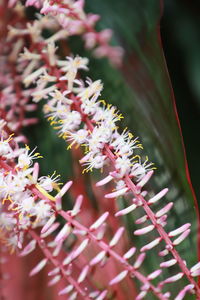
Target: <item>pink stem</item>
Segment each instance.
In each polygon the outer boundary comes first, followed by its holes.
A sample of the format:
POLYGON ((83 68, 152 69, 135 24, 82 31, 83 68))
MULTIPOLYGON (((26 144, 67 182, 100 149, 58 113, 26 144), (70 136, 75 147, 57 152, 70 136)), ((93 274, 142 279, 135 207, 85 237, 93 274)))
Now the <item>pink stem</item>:
POLYGON ((161 292, 158 291, 155 286, 150 283, 145 276, 140 273, 139 271, 135 270, 133 266, 132 266, 122 257, 108 246, 104 241, 100 240, 87 228, 71 217, 68 212, 63 211, 59 211, 58 214, 62 216, 64 219, 70 223, 76 228, 80 230, 86 231, 89 238, 95 242, 101 249, 105 251, 116 260, 127 270, 135 277, 144 284, 146 284, 150 286, 150 288, 156 296, 160 299, 166 299, 161 292))
MULTIPOLYGON (((86 231, 91 240, 93 240, 101 249, 105 251, 116 260, 127 270, 135 277, 144 284, 148 284, 153 293, 159 298, 157 299, 166 300, 166 297, 153 285, 149 282, 147 278, 138 271, 131 265, 122 257, 108 246, 104 241, 100 240, 86 227, 81 224, 77 221, 73 219, 73 218, 69 213, 62 210, 58 211, 55 206, 53 202, 49 200, 49 198, 44 195, 38 190, 36 186, 32 185, 33 186, 27 186, 26 188, 28 189, 39 198, 44 200, 48 202, 52 207, 55 211, 55 212, 61 216, 67 221, 73 225, 76 228, 80 230, 86 231)), ((64 271, 57 260, 58 259, 53 258, 50 251, 45 247, 43 243, 41 238, 32 230, 28 230, 31 235, 38 243, 46 257, 56 266, 60 266, 62 273, 64 272, 64 271)), ((5 163, 1 166, 6 170, 7 170, 11 168, 5 163)), ((67 276, 68 281, 73 284, 69 279, 67 276)), ((64 278, 67 275, 65 274, 64 278)), ((1 164, 1 159, 0 162, 1 164)))
POLYGON ((61 264, 57 259, 53 257, 51 253, 45 245, 44 247, 44 242, 33 230, 29 230, 29 234, 31 235, 34 240, 36 240, 41 249, 45 256, 55 267, 59 267, 63 278, 65 278, 70 284, 74 286, 78 293, 84 297, 84 299, 90 300, 90 299, 86 294, 84 290, 79 286, 78 282, 69 275, 66 274, 66 271, 61 264))
POLYGON ((180 269, 181 269, 188 279, 195 287, 197 292, 197 296, 199 296, 200 298, 200 290, 196 282, 190 274, 190 272, 175 248, 174 247, 172 242, 168 235, 161 225, 157 223, 156 217, 144 198, 139 194, 138 196, 136 187, 132 181, 129 177, 130 176, 126 176, 125 181, 127 185, 131 190, 136 198, 141 201, 142 201, 143 205, 143 207, 147 215, 157 230, 159 234, 168 246, 167 250, 168 249, 177 261, 179 265, 180 269))
MULTIPOLYGON (((133 193, 134 197, 136 198, 143 203, 143 207, 148 217, 157 230, 159 234, 168 246, 168 249, 177 261, 179 265, 180 268, 186 276, 191 283, 194 284, 197 294, 200 298, 200 289, 198 285, 191 275, 190 272, 186 266, 184 262, 174 247, 172 242, 168 235, 161 225, 157 223, 157 220, 153 212, 142 195, 138 194, 138 190, 137 190, 135 185, 132 181, 128 175, 126 175, 125 180, 125 181, 127 185, 133 193)), ((107 155, 112 162, 113 163, 115 163, 115 158, 114 154, 110 151, 109 146, 105 147, 107 155)))
MULTIPOLYGON (((153 211, 152 211, 144 198, 139 194, 138 195, 138 191, 135 186, 131 179, 128 175, 127 176, 126 174, 125 181, 127 185, 133 193, 134 196, 143 203, 143 207, 147 215, 155 227, 162 238, 168 246, 168 249, 177 261, 179 265, 180 269, 181 269, 188 279, 194 286, 196 290, 197 295, 200 299, 200 289, 198 285, 191 275, 190 272, 184 263, 183 259, 180 256, 174 247, 168 235, 161 225, 157 223, 157 221, 153 211)), ((115 161, 116 157, 115 156, 110 149, 108 145, 105 145, 105 153, 112 163, 113 164, 115 165, 115 161)), ((92 131, 94 127, 89 118, 87 118, 81 111, 81 107, 79 111, 83 115, 84 115, 89 130, 92 131)), ((72 96, 71 99, 77 98, 78 97, 72 96)))

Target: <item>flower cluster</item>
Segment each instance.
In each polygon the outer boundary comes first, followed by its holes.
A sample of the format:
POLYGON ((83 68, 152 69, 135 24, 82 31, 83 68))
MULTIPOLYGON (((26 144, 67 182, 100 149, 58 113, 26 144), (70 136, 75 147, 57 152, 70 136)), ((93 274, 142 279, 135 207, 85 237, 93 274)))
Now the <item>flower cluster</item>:
POLYGON ((108 219, 110 213, 106 212, 102 215, 88 228, 77 221, 75 217, 80 213, 83 197, 78 197, 72 210, 64 211, 62 209, 61 198, 71 186, 72 182, 67 182, 60 190, 57 182, 58 176, 45 177, 47 176, 38 177, 39 171, 39 167, 38 163, 33 164, 33 160, 40 157, 39 153, 29 150, 28 145, 24 148, 18 148, 12 137, 5 138, 6 133, 2 131, 0 161, 0 181, 1 189, 0 198, 2 203, 1 207, 0 224, 1 232, 0 239, 12 252, 17 249, 21 249, 20 256, 26 256, 34 250, 38 244, 46 257, 33 268, 29 276, 35 275, 44 268, 48 261, 54 265, 54 269, 48 275, 53 277, 49 282, 49 286, 56 284, 61 278, 65 278, 68 283, 66 287, 59 292, 59 295, 71 294, 70 299, 76 299, 81 296, 85 299, 92 299, 103 300, 110 291, 107 288, 102 291, 95 290, 88 292, 81 286, 86 278, 90 278, 91 269, 106 266, 109 256, 121 266, 121 272, 110 279, 109 286, 113 286, 120 282, 129 275, 134 276, 142 283, 142 294, 148 290, 153 292, 160 299, 165 299, 165 296, 151 282, 157 275, 151 275, 147 278, 138 271, 145 258, 145 254, 141 254, 137 255, 133 266, 127 262, 136 252, 136 248, 132 247, 122 255, 118 254, 114 249, 121 239, 124 232, 124 228, 120 227, 107 244, 104 240, 106 220, 108 219), (70 241, 70 236, 76 236, 78 242, 72 250, 64 259, 59 256, 64 242, 70 241), (55 236, 54 241, 49 242, 44 240, 51 234, 57 230, 60 224, 56 220, 57 213, 65 219, 66 223, 55 236), (92 255, 86 263, 78 259, 83 253, 86 248, 91 250, 92 255), (74 279, 73 271, 77 264, 82 266, 78 277, 74 279), (38 236, 35 230, 37 227, 41 228, 41 234, 38 236), (54 189, 58 190, 56 196, 49 195, 54 189))
MULTIPOLYGON (((12 252, 17 248, 21 249, 19 256, 26 256, 35 250, 37 244, 41 249, 45 257, 30 272, 30 276, 36 275, 40 271, 50 262, 54 268, 49 272, 50 280, 48 284, 50 287, 64 278, 67 282, 66 288, 60 290, 59 295, 69 294, 69 299, 89 299, 104 300, 111 292, 111 288, 115 286, 125 279, 128 280, 129 276, 137 278, 141 283, 141 291, 136 298, 138 300, 143 298, 151 292, 159 299, 167 299, 171 296, 169 292, 162 293, 162 289, 165 284, 175 282, 183 276, 183 273, 179 273, 164 280, 159 282, 157 286, 152 283, 162 272, 162 268, 168 268, 176 263, 175 258, 160 264, 160 268, 145 276, 139 270, 146 257, 145 252, 151 248, 149 245, 142 247, 137 255, 136 247, 132 247, 123 254, 117 253, 114 248, 118 245, 124 234, 124 227, 119 227, 107 244, 106 224, 109 217, 109 213, 105 212, 93 223, 88 228, 76 220, 76 216, 80 214, 83 198, 82 196, 78 196, 72 210, 66 211, 62 210, 61 198, 71 186, 72 182, 68 182, 59 190, 57 180, 57 177, 38 177, 39 169, 38 163, 33 164, 33 160, 40 157, 39 153, 30 152, 28 146, 19 149, 11 137, 6 138, 6 133, 2 131, 0 163, 1 171, 1 192, 0 197, 2 202, 1 209, 0 224, 1 232, 0 239, 12 252), (121 270, 113 278, 113 271, 108 284, 109 288, 101 290, 91 288, 86 290, 83 283, 91 278, 92 270, 104 267, 105 269, 110 260, 119 265, 121 270), (76 236, 77 241, 72 250, 65 257, 61 256, 63 244, 69 241, 71 236, 76 236), (55 218, 58 214, 67 222, 56 234, 53 241, 49 241, 49 236, 59 228, 59 224, 55 218), (87 254, 84 260, 80 258, 85 254, 86 250, 91 252, 89 259, 87 254), (127 261, 135 255, 136 257, 133 265, 127 261), (57 195, 55 196, 50 195, 53 189, 58 190, 57 195), (42 228, 39 236, 35 230, 38 227, 42 228), (78 277, 74 275, 74 268, 77 275, 77 264, 79 267, 78 277)), ((194 293, 195 284, 188 284, 179 294, 175 300, 183 299, 187 292, 194 293)), ((185 225, 168 234, 172 237, 185 231, 190 225, 185 225)), ((136 235, 144 234, 152 230, 153 225, 149 225, 147 228, 134 231, 136 235)), ((200 269, 199 263, 191 268, 190 272, 192 276, 198 276, 200 269)))
MULTIPOLYGON (((162 190, 156 195, 148 200, 144 198, 148 193, 143 188, 153 174, 152 165, 147 159, 142 163, 139 155, 133 152, 142 147, 137 138, 133 138, 132 134, 125 129, 120 135, 116 124, 122 117, 115 108, 110 105, 106 105, 104 101, 98 99, 101 93, 103 86, 100 80, 93 82, 89 79, 86 84, 76 78, 79 69, 87 69, 87 59, 78 57, 71 57, 63 61, 58 60, 57 64, 56 77, 54 72, 51 68, 43 70, 46 75, 48 87, 41 88, 39 74, 36 80, 37 85, 32 95, 34 102, 46 97, 47 103, 44 107, 44 112, 54 128, 58 130, 59 136, 70 142, 69 148, 71 148, 74 144, 85 147, 86 154, 79 162, 86 167, 83 171, 88 171, 94 168, 101 169, 107 164, 115 168, 106 177, 97 183, 98 187, 106 184, 112 180, 116 182, 115 191, 105 195, 106 198, 115 198, 119 196, 133 194, 134 196, 131 205, 120 211, 115 214, 116 217, 128 214, 139 207, 143 207, 145 212, 144 216, 136 221, 136 224, 141 224, 151 220, 151 224, 135 231, 134 235, 143 235, 155 230, 160 234, 156 238, 143 246, 140 250, 142 254, 165 242, 164 249, 158 253, 162 258, 169 254, 169 260, 160 264, 160 268, 167 268, 173 265, 179 265, 181 272, 162 281, 159 285, 160 290, 165 284, 177 281, 185 275, 191 283, 188 287, 181 291, 181 295, 185 295, 188 292, 193 292, 194 286, 198 294, 199 289, 193 277, 198 276, 198 271, 194 273, 188 270, 184 262, 175 249, 176 246, 183 242, 190 232, 190 223, 186 224, 168 233, 163 229, 167 223, 168 213, 174 205, 171 202, 155 213, 149 207, 164 197, 168 190, 167 188, 162 190), (178 237, 173 240, 170 240, 178 235, 178 237)), ((148 289, 141 295, 146 296, 148 289)), ((156 274, 160 273, 160 269, 158 269, 156 274)))
MULTIPOLYGON (((64 0, 60 1, 54 0, 26 0, 25 6, 34 6, 38 9, 40 9, 40 19, 32 24, 33 25, 29 24, 29 26, 26 30, 18 30, 12 26, 12 34, 16 34, 20 35, 20 31, 21 31, 21 34, 26 34, 30 32, 34 38, 35 43, 38 39, 40 35, 41 39, 41 25, 47 27, 50 23, 50 30, 57 29, 56 33, 48 39, 48 42, 54 42, 60 39, 66 38, 75 35, 81 35, 85 43, 85 47, 89 49, 94 49, 93 52, 96 57, 106 57, 115 65, 120 65, 122 60, 123 52, 122 48, 117 46, 114 47, 109 45, 110 40, 112 36, 112 32, 109 28, 98 32, 94 29, 97 21, 99 20, 100 16, 95 14, 86 14, 84 10, 84 0, 74 1, 76 0, 64 0), (46 15, 46 17, 42 17, 42 15, 46 15), (58 29, 58 25, 62 27, 58 29)), ((20 5, 20 0, 9 0, 9 6, 11 7, 16 5, 20 5)))
MULTIPOLYGON (((18 141, 26 142, 25 136, 22 136, 22 128, 36 123, 37 119, 34 117, 28 117, 28 114, 36 109, 36 104, 29 104, 29 96, 26 92, 22 87, 21 82, 21 76, 18 76, 18 73, 15 67, 15 63, 21 50, 23 49, 23 39, 19 38, 14 45, 7 38, 7 33, 8 29, 3 22, 3 17, 0 21, 1 32, 2 36, 1 38, 0 57, 0 80, 1 84, 0 101, 0 118, 6 121, 7 130, 11 133, 14 132, 18 137, 18 141)), ((12 12, 10 17, 13 18, 13 21, 18 22, 19 17, 12 12)), ((0 10, 5 10, 5 4, 3 0, 0 4, 0 10)))
MULTIPOLYGON (((115 158, 114 169, 105 179, 98 183, 98 186, 105 184, 112 180, 117 181, 116 188, 117 192, 112 194, 113 198, 128 192, 124 179, 126 175, 130 176, 137 184, 138 190, 143 187, 150 177, 154 168, 153 164, 146 158, 143 163, 136 150, 143 148, 137 137, 135 138, 126 128, 121 134, 118 129, 117 122, 123 118, 116 108, 102 100, 98 99, 104 86, 100 79, 93 82, 89 78, 86 82, 86 86, 82 80, 77 79, 78 70, 83 69, 87 71, 88 59, 77 56, 73 57, 67 57, 66 60, 57 60, 56 64, 57 69, 55 74, 53 67, 45 68, 44 66, 30 74, 24 80, 24 85, 34 79, 37 84, 35 89, 31 94, 35 103, 45 98, 48 100, 44 107, 44 111, 46 116, 53 126, 58 130, 58 134, 70 143, 69 149, 75 144, 79 146, 84 146, 86 154, 80 161, 84 167, 84 173, 93 169, 100 169, 110 162, 105 152, 105 148, 110 151, 110 155, 115 158)), ((47 56, 50 51, 47 50, 47 56)))
POLYGON ((53 190, 58 178, 56 177, 42 177, 38 178, 38 164, 33 165, 33 160, 41 157, 37 152, 29 150, 28 145, 24 148, 19 148, 14 140, 10 137, 3 137, 6 135, 4 131, 1 136, 0 147, 0 154, 1 160, 0 164, 1 168, 0 177, 0 198, 3 206, 6 205, 7 211, 1 213, 0 222, 0 226, 2 230, 6 229, 8 236, 7 242, 13 251, 17 247, 21 247, 23 240, 23 233, 29 228, 35 228, 44 225, 52 214, 52 210, 49 204, 42 199, 38 199, 32 192, 30 186, 36 186, 45 193, 53 190))
MULTIPOLYGON (((126 129, 120 134, 116 123, 123 117, 119 113, 116 108, 110 105, 106 105, 105 101, 99 100, 103 86, 100 80, 94 82, 87 80, 85 85, 83 81, 77 78, 79 69, 83 69, 87 70, 88 60, 79 56, 73 57, 67 57, 66 60, 59 60, 56 56, 56 48, 54 44, 50 43, 42 50, 46 52, 43 57, 45 64, 40 65, 40 68, 33 72, 29 71, 23 82, 28 87, 34 80, 37 86, 29 91, 36 103, 46 97, 47 103, 44 107, 45 114, 51 123, 58 131, 59 135, 70 142, 69 149, 75 144, 84 146, 86 154, 80 161, 85 168, 84 171, 88 171, 94 168, 101 169, 107 164, 112 165, 112 169, 108 176, 97 183, 97 186, 101 186, 113 180, 116 182, 115 191, 105 195, 106 198, 114 198, 124 195, 133 194, 134 196, 132 204, 123 210, 116 213, 116 217, 130 213, 138 207, 143 207, 145 211, 144 217, 136 221, 137 225, 146 222, 150 219, 152 224, 135 231, 135 235, 143 235, 155 230, 160 234, 155 239, 141 248, 141 252, 145 252, 150 250, 165 241, 164 250, 160 252, 160 256, 173 255, 168 259, 181 268, 181 273, 176 274, 170 279, 163 281, 160 287, 167 283, 181 279, 184 275, 188 278, 192 285, 192 291, 194 286, 198 292, 198 287, 196 283, 192 278, 194 274, 189 271, 177 252, 174 247, 181 243, 188 235, 190 231, 190 225, 186 224, 176 231, 174 236, 167 232, 163 229, 167 222, 168 213, 174 204, 170 202, 155 214, 151 209, 150 206, 162 198, 167 193, 168 189, 164 189, 152 198, 146 201, 144 197, 148 194, 143 188, 153 174, 153 165, 146 159, 143 163, 136 151, 142 147, 137 138, 133 138, 132 134, 126 129), (171 242, 171 237, 178 235, 180 236, 171 242)), ((28 63, 28 65, 36 63, 37 59, 35 55, 39 55, 42 60, 42 54, 40 49, 32 56, 30 51, 26 48, 19 61, 28 63)))

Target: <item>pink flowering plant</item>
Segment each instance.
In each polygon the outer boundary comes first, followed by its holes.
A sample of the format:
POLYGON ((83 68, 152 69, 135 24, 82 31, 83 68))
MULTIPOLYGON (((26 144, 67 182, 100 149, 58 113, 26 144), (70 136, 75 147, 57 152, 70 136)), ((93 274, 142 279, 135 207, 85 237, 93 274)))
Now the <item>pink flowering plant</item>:
MULTIPOLYGON (((154 175, 156 167, 147 157, 139 138, 121 124, 123 117, 117 108, 100 97, 103 92, 103 80, 89 78, 92 65, 87 57, 72 52, 67 41, 73 36, 80 36, 85 46, 97 60, 105 57, 116 69, 122 65, 124 49, 110 44, 112 33, 108 28, 98 32, 95 28, 99 15, 86 13, 84 0, 65 0, 1 0, 1 14, 2 42, 1 46, 0 141, 0 201, 1 283, 1 290, 2 299, 9 300, 13 299, 14 279, 22 273, 17 270, 13 273, 6 267, 13 258, 14 264, 28 256, 33 268, 25 271, 26 282, 33 276, 37 277, 42 273, 46 283, 39 288, 40 299, 122 299, 200 299, 200 288, 198 282, 200 271, 200 263, 196 257, 192 264, 186 261, 183 249, 187 249, 186 239, 195 225, 194 220, 175 226, 176 222, 170 221, 176 202, 167 200, 168 187, 152 192, 150 181, 154 175), (63 184, 57 172, 53 169, 51 175, 43 173, 41 165, 43 158, 37 147, 31 149, 24 127, 32 128, 39 120, 36 111, 44 112, 39 116, 44 119, 64 142, 71 153, 74 179, 63 184), (31 10, 32 18, 28 19, 27 9, 31 10), (92 193, 96 203, 90 199, 92 193), (49 295, 42 290, 51 291, 49 295)), ((29 298, 25 292, 19 299, 36 299, 34 292, 29 298)), ((192 233, 191 242, 197 239, 192 233)))

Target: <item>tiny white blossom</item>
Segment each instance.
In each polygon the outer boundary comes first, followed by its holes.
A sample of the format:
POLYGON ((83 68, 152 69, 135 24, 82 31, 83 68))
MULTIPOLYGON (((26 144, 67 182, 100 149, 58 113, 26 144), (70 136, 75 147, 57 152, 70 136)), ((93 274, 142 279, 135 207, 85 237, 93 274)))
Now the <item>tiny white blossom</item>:
POLYGON ((45 218, 47 218, 51 216, 52 212, 51 206, 44 201, 45 200, 39 200, 41 201, 37 202, 37 205, 35 205, 34 210, 34 215, 36 216, 37 220, 43 220, 45 223, 45 218))
POLYGON ((22 168, 26 168, 32 165, 34 159, 41 158, 40 154, 38 153, 34 153, 34 152, 36 148, 35 148, 29 153, 30 148, 27 145, 26 148, 22 149, 25 150, 20 154, 18 158, 18 162, 17 167, 22 168))
POLYGON ((54 175, 56 174, 55 172, 50 176, 43 176, 38 179, 39 185, 44 189, 49 192, 52 192, 54 188, 54 185, 59 181, 60 175, 54 175))
POLYGON ((119 157, 116 159, 115 166, 116 170, 118 171, 122 178, 125 174, 128 174, 131 168, 131 166, 132 164, 130 159, 126 156, 121 156, 123 157, 119 157))
POLYGON ((93 100, 96 100, 99 96, 100 95, 103 88, 103 83, 102 85, 101 80, 98 80, 93 82, 88 80, 87 82, 89 86, 87 88, 83 89, 83 91, 78 94, 78 97, 80 97, 82 101, 83 102, 93 96, 94 96, 93 100))

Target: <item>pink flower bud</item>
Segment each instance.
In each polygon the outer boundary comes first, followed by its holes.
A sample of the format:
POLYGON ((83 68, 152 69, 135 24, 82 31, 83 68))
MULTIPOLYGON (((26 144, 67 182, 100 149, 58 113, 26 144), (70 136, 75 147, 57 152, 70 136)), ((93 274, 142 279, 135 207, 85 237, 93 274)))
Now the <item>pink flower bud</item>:
POLYGON ((81 272, 77 280, 78 283, 80 283, 84 281, 89 271, 89 267, 90 266, 86 265, 81 272))
POLYGON ((110 175, 109 175, 100 181, 96 183, 97 188, 98 186, 102 186, 106 184, 112 180, 114 178, 110 175))
POLYGON ((100 262, 106 255, 106 251, 102 251, 96 255, 90 262, 90 266, 92 266, 100 262))
POLYGON ((147 226, 141 229, 139 229, 135 231, 134 230, 134 235, 142 235, 147 233, 153 230, 155 227, 154 225, 151 225, 147 226))
POLYGON ((178 228, 168 233, 169 238, 170 237, 173 237, 179 234, 180 234, 188 229, 191 225, 190 223, 187 223, 178 228))
POLYGON ((197 270, 192 272, 191 275, 193 277, 200 276, 200 269, 197 270))
POLYGON ((127 276, 128 272, 126 269, 125 271, 123 271, 116 276, 116 277, 112 279, 109 283, 110 286, 118 283, 121 281, 127 276))
POLYGON ((31 273, 30 271, 29 276, 33 276, 41 271, 47 263, 48 259, 46 258, 42 260, 31 270, 31 273))
POLYGON ((105 290, 102 292, 101 293, 95 300, 101 300, 105 299, 106 296, 108 292, 109 291, 105 290))
POLYGON ((112 34, 112 30, 108 29, 104 29, 106 30, 102 30, 99 34, 99 39, 102 41, 100 42, 107 43, 108 43, 111 38, 112 34))
POLYGON ((124 188, 123 188, 120 190, 118 190, 116 191, 105 195, 105 198, 109 199, 112 198, 116 198, 125 194, 128 190, 128 188, 126 187, 124 188))
POLYGON ((29 243, 28 242, 28 246, 27 244, 26 246, 19 255, 20 257, 25 256, 32 252, 36 247, 36 242, 37 241, 33 240, 29 243))
POLYGON ((40 235, 42 237, 40 238, 44 238, 48 236, 57 229, 60 225, 61 224, 57 222, 55 223, 51 226, 49 228, 47 231, 40 235))
POLYGON ((70 263, 80 255, 84 250, 87 246, 89 241, 89 239, 85 239, 75 250, 71 252, 72 253, 68 255, 67 258, 64 259, 63 264, 64 265, 68 265, 70 263))
POLYGON ((163 271, 159 269, 157 270, 156 270, 148 275, 147 278, 148 280, 152 280, 158 277, 162 272, 163 271))
POLYGON ((135 269, 138 269, 142 264, 146 256, 146 254, 145 253, 141 253, 137 258, 133 266, 135 269))
POLYGON ((39 173, 39 165, 37 162, 35 164, 34 162, 33 173, 32 177, 33 175, 33 181, 36 182, 37 182, 38 177, 39 173))
POLYGON ((90 298, 95 299, 100 293, 98 290, 96 291, 92 291, 89 295, 90 298))
POLYGON ((163 208, 156 213, 155 216, 158 218, 162 216, 168 212, 173 206, 173 203, 171 202, 169 203, 163 208))
POLYGON ((89 230, 92 231, 93 231, 100 227, 105 221, 108 217, 109 216, 109 212, 106 212, 101 216, 90 226, 89 230))
POLYGON ((148 291, 150 287, 150 285, 148 281, 147 283, 146 283, 141 286, 141 290, 144 291, 148 291))
POLYGON ((147 214, 146 216, 145 214, 144 216, 140 218, 135 221, 135 224, 141 224, 145 222, 148 218, 147 214))
POLYGON ((147 291, 141 291, 137 296, 135 299, 136 300, 140 300, 144 298, 147 294, 147 291))
POLYGON ((136 248, 134 247, 133 247, 127 251, 123 256, 124 259, 128 259, 132 257, 135 253, 136 252, 136 248))
POLYGON ((166 298, 169 298, 171 295, 171 293, 169 292, 167 292, 162 295, 166 298))
POLYGON ((119 211, 115 214, 116 217, 120 216, 125 215, 131 212, 137 208, 137 205, 133 204, 124 209, 119 211))
POLYGON ((56 199, 59 198, 63 197, 63 196, 69 189, 73 183, 74 182, 70 181, 66 183, 61 189, 55 197, 56 199))
POLYGON ((63 242, 63 240, 60 240, 57 244, 57 245, 54 250, 52 255, 54 256, 52 257, 57 257, 59 254, 62 248, 63 242))
POLYGON ((77 299, 78 292, 77 294, 77 292, 73 292, 69 298, 68 296, 68 300, 73 300, 77 299))
POLYGON ((177 262, 177 260, 176 259, 173 259, 166 261, 160 264, 160 267, 163 268, 167 268, 176 264, 177 262))
POLYGON ((152 204, 155 203, 165 196, 168 191, 168 188, 166 188, 161 191, 156 195, 148 201, 148 204, 152 204))
POLYGON ((149 181, 153 174, 154 173, 152 169, 151 171, 150 171, 143 177, 141 181, 138 182, 136 186, 137 188, 141 188, 149 181))
POLYGON ((48 286, 52 286, 56 284, 61 278, 61 275, 57 275, 53 278, 51 278, 53 279, 48 282, 48 286))
POLYGON ((49 272, 48 271, 48 276, 53 276, 60 272, 60 268, 58 267, 55 268, 49 272))
POLYGON ((193 290, 194 286, 193 284, 188 284, 190 285, 185 286, 184 289, 181 290, 174 300, 182 300, 185 296, 187 292, 193 290))
POLYGON ((164 215, 162 216, 158 219, 157 220, 157 224, 159 224, 163 227, 167 224, 166 220, 167 220, 168 215, 164 215))
POLYGON ((45 233, 50 227, 54 222, 56 218, 55 215, 52 215, 47 222, 43 227, 41 231, 41 234, 45 233))
POLYGON ((190 270, 190 272, 193 272, 200 269, 200 262, 199 262, 193 266, 190 270))
POLYGON ((59 291, 58 295, 64 295, 70 293, 74 288, 74 286, 73 285, 69 285, 63 289, 60 291, 59 291))
POLYGON ((149 250, 153 248, 159 244, 162 239, 163 238, 159 237, 157 238, 151 242, 147 244, 140 249, 141 252, 144 252, 149 250))
POLYGON ((76 216, 80 211, 81 206, 83 201, 83 196, 81 195, 79 195, 76 200, 75 204, 72 211, 71 210, 71 215, 74 216, 76 216))
POLYGON ((163 283, 170 283, 175 282, 181 279, 184 275, 184 273, 179 273, 175 275, 167 278, 168 279, 165 279, 163 283))
POLYGON ((123 228, 125 227, 120 227, 117 231, 112 239, 109 244, 110 247, 114 247, 118 242, 122 235, 125 229, 123 228))
POLYGON ((64 225, 64 226, 57 235, 55 239, 55 242, 59 242, 61 240, 66 239, 71 232, 71 227, 68 223, 64 225))
POLYGON ((180 244, 181 242, 185 240, 185 237, 186 239, 190 232, 190 229, 187 230, 181 234, 178 238, 173 241, 173 245, 175 246, 180 244))

